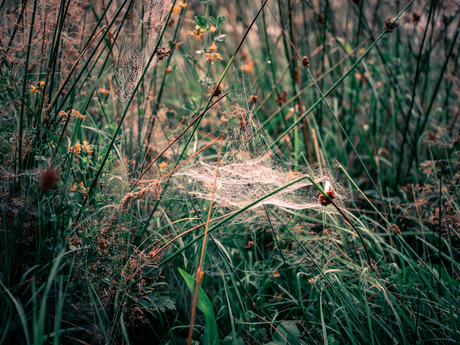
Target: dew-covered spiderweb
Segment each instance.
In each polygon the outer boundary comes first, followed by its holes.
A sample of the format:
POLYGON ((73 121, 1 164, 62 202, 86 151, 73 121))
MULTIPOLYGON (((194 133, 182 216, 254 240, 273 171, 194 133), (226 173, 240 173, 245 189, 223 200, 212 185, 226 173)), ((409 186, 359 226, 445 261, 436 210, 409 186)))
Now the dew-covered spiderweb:
MULTIPOLYGON (((214 218, 240 209, 277 189, 302 176, 308 175, 327 192, 330 188, 335 191, 337 204, 342 206, 349 196, 348 191, 336 180, 334 171, 326 167, 294 165, 275 148, 271 148, 267 133, 261 127, 253 111, 255 106, 240 103, 239 99, 249 99, 244 93, 232 99, 227 100, 224 105, 210 113, 195 138, 190 144, 191 149, 187 152, 189 156, 222 134, 224 139, 214 198, 214 218)), ((318 201, 319 192, 309 179, 305 179, 255 204, 251 208, 212 232, 207 250, 209 259, 206 265, 206 271, 211 274, 226 274, 231 265, 227 251, 238 246, 249 248, 262 239, 261 234, 265 234, 265 240, 272 239, 263 246, 270 245, 272 249, 271 259, 291 266, 305 263, 310 261, 292 238, 284 240, 285 233, 282 226, 288 226, 299 235, 300 240, 308 242, 312 253, 321 252, 317 247, 322 245, 322 250, 332 245, 327 238, 314 235, 315 224, 306 222, 295 214, 307 214, 321 218, 325 213, 336 213, 332 206, 325 207, 320 205, 318 201), (283 253, 278 253, 277 246, 272 235, 273 230, 284 233, 279 239, 283 241, 283 253), (229 266, 221 265, 224 258, 229 266), (289 248, 284 247, 289 240, 289 248), (267 208, 276 215, 270 214, 267 208)), ((188 161, 173 174, 168 188, 162 197, 186 200, 193 203, 196 209, 206 209, 210 205, 202 200, 211 200, 216 169, 220 141, 216 141, 211 148, 205 150, 188 161)), ((242 267, 232 268, 242 271, 242 267)))
POLYGON ((161 31, 166 19, 171 6, 171 0, 149 0, 147 1, 136 1, 136 7, 132 12, 132 19, 135 24, 131 34, 125 34, 126 41, 122 46, 118 53, 113 80, 121 101, 125 103, 131 96, 145 69, 151 70, 156 64, 159 59, 155 55, 149 65, 149 60, 154 53, 161 31))

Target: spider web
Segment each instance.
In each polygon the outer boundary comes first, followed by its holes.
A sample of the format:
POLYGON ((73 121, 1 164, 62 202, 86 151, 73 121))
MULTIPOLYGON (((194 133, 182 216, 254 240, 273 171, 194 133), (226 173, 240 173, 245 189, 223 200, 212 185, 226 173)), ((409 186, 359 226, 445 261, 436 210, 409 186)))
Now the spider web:
POLYGON ((171 6, 171 0, 150 0, 147 2, 140 1, 141 5, 144 9, 144 15, 134 30, 133 35, 127 35, 131 40, 138 41, 143 29, 145 37, 142 42, 140 50, 136 43, 128 44, 123 51, 119 51, 119 57, 115 65, 115 72, 113 78, 114 83, 121 101, 126 102, 131 96, 145 69, 152 70, 158 61, 157 55, 153 58, 148 66, 150 58, 155 52, 154 50, 157 44, 161 31, 166 19, 171 6))

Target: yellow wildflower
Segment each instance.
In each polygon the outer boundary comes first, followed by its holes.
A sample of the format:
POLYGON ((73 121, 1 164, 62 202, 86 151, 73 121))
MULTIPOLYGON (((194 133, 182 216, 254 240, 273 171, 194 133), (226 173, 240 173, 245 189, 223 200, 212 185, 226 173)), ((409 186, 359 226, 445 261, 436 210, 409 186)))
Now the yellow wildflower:
POLYGON ((36 93, 40 94, 40 90, 36 87, 32 85, 29 87, 31 88, 30 91, 32 93, 36 93))
POLYGON ((188 31, 187 34, 189 35, 193 35, 195 37, 196 41, 202 40, 201 39, 203 35, 203 33, 199 30, 196 31, 188 31))
POLYGON ((166 74, 170 74, 172 71, 172 70, 171 66, 167 66, 169 67, 166 69, 166 74))
POLYGON ((167 164, 166 162, 161 162, 163 163, 159 163, 158 166, 161 168, 159 169, 163 169, 166 168, 167 164))
POLYGON ((39 81, 39 83, 38 83, 40 87, 44 86, 45 82, 43 81, 39 81))
POLYGON ((172 14, 175 15, 179 15, 181 10, 181 7, 177 5, 173 7, 172 10, 172 14))
POLYGON ((76 155, 80 154, 81 150, 81 145, 79 143, 75 143, 73 147, 71 147, 69 152, 74 153, 72 154, 76 155))
POLYGON ((187 7, 187 3, 185 3, 181 1, 178 3, 178 7, 179 6, 183 8, 187 7))
POLYGON ((92 153, 92 150, 87 141, 83 141, 83 147, 89 155, 90 154, 92 153))
POLYGON ((210 28, 210 32, 213 33, 216 31, 216 27, 215 26, 211 26, 210 28))
POLYGON ((78 110, 72 109, 70 112, 70 114, 80 119, 85 119, 86 116, 81 114, 78 110))

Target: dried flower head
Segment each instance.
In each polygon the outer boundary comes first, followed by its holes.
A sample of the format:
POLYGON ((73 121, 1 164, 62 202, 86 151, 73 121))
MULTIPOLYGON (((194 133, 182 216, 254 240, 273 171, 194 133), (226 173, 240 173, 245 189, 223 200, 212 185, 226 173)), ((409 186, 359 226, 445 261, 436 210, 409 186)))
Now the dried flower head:
POLYGON ((56 188, 56 183, 59 179, 59 174, 56 168, 52 167, 50 167, 45 169, 40 173, 39 180, 39 186, 42 191, 50 190, 56 188))
POLYGON ((278 92, 276 100, 277 104, 280 106, 287 101, 287 92, 285 91, 281 92, 278 92))
POLYGON ((308 57, 307 56, 303 56, 302 58, 302 62, 303 66, 306 66, 304 67, 310 68, 310 62, 308 57))
POLYGON ((330 189, 326 194, 329 198, 322 194, 319 195, 318 200, 319 204, 323 206, 326 206, 332 203, 333 200, 335 199, 336 195, 334 191, 335 190, 330 189))
POLYGON ((164 59, 170 55, 171 51, 170 49, 165 49, 167 48, 164 47, 160 48, 156 51, 157 55, 159 61, 164 61, 164 59))
POLYGON ((213 89, 212 94, 214 97, 218 97, 222 94, 222 90, 221 86, 218 86, 214 85, 213 89))
POLYGON ((256 104, 257 100, 257 95, 251 95, 249 98, 248 103, 249 105, 253 105, 256 104))
POLYGON ((107 243, 106 242, 103 238, 99 237, 98 238, 98 245, 100 249, 103 249, 107 247, 107 243))
POLYGON ((322 13, 318 13, 316 16, 317 22, 320 24, 325 24, 326 20, 323 14, 322 13))
POLYGON ((396 23, 392 23, 392 21, 391 16, 384 21, 384 31, 388 32, 386 33, 391 33, 396 29, 397 25, 396 23))
POLYGON ((419 21, 421 17, 421 15, 420 14, 416 12, 412 12, 411 14, 411 18, 410 19, 413 24, 417 24, 419 21))

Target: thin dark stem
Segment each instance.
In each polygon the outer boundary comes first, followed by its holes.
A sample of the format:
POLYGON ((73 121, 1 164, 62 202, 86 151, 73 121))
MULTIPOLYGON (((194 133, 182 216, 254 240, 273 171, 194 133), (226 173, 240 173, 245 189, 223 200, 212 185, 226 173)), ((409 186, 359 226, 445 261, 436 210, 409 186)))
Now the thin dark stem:
MULTIPOLYGON (((426 27, 423 36, 420 46, 417 62, 414 82, 412 95, 411 102, 406 118, 405 126, 403 134, 403 140, 401 145, 401 149, 397 171, 397 175, 395 183, 399 183, 401 174, 401 171, 404 153, 404 148, 406 144, 409 129, 410 121, 412 117, 412 112, 415 101, 417 87, 420 76, 420 65, 421 63, 424 44, 428 30, 429 25, 430 21, 436 1, 432 0, 426 27)), ((415 145, 415 143, 412 144, 415 145)))

